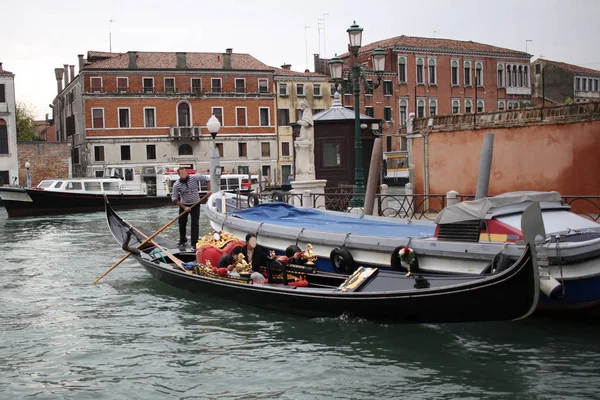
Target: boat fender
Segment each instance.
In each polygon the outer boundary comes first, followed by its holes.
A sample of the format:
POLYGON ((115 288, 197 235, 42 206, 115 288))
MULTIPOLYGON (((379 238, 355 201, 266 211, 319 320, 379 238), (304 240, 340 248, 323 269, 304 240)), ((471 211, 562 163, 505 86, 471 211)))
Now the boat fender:
POLYGON ((299 265, 303 265, 305 261, 302 257, 293 257, 296 255, 302 252, 302 251, 299 246, 293 244, 289 246, 288 246, 285 251, 285 256, 293 260, 294 263, 299 265))
POLYGON ((284 197, 282 193, 277 191, 273 193, 271 198, 272 198, 273 201, 280 202, 284 202, 284 197))
POLYGON ((345 274, 350 275, 355 272, 356 268, 356 264, 351 254, 348 249, 344 246, 340 247, 337 247, 332 250, 330 254, 330 258, 332 266, 335 272, 341 274, 345 274))
POLYGON ((258 194, 254 193, 250 193, 248 196, 247 202, 249 207, 254 207, 260 204, 260 200, 258 194))
MULTIPOLYGON (((398 246, 393 250, 392 255, 390 261, 390 266, 393 271, 406 271, 406 268, 402 267, 400 258, 398 255, 401 249, 408 247, 406 246, 398 246)), ((419 262, 417 257, 415 253, 415 258, 411 265, 411 273, 415 273, 420 272, 419 262)))
POLYGON ((540 289, 544 294, 550 298, 555 299, 561 297, 563 288, 562 284, 557 280, 549 275, 544 276, 540 276, 540 289))
POLYGON ((497 254, 496 255, 492 262, 492 273, 498 273, 503 271, 509 268, 512 264, 512 262, 509 256, 501 252, 497 254))

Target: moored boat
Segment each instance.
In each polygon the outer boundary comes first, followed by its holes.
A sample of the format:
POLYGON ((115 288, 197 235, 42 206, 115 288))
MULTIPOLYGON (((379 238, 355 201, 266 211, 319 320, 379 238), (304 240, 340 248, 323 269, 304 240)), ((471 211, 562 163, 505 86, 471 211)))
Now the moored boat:
MULTIPOLYGON (((485 276, 433 276, 422 274, 407 276, 403 273, 372 268, 360 267, 352 275, 346 275, 320 271, 292 264, 288 265, 288 272, 293 273, 304 285, 289 285, 285 276, 283 282, 256 283, 252 278, 224 276, 215 273, 206 259, 196 260, 200 253, 178 251, 174 243, 157 236, 156 243, 137 250, 132 249, 143 243, 146 238, 143 230, 132 226, 118 216, 107 201, 106 206, 107 220, 111 233, 124 248, 133 250, 135 259, 155 278, 169 285, 198 294, 217 296, 263 308, 313 317, 335 317, 345 314, 378 322, 401 323, 433 323, 520 319, 529 316, 538 304, 539 282, 534 246, 528 245, 518 259, 501 271, 485 276), (165 252, 171 257, 186 263, 181 267, 165 259, 165 252)), ((260 272, 270 277, 267 272, 274 268, 284 269, 281 259, 273 256, 260 272)))

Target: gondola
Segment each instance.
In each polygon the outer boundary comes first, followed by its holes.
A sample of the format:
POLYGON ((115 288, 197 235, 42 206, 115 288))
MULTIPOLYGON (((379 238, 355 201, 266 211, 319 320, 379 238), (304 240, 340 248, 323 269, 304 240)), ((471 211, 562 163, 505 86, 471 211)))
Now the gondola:
MULTIPOLYGON (((187 264, 195 264, 197 253, 179 251, 174 243, 157 235, 155 240, 158 246, 150 245, 133 252, 133 257, 155 278, 171 286, 197 294, 215 296, 261 308, 313 317, 335 317, 347 315, 381 323, 441 323, 521 319, 530 315, 538 304, 539 280, 534 247, 530 242, 515 263, 496 273, 483 276, 433 276, 416 273, 407 277, 403 272, 389 271, 373 268, 360 268, 351 275, 323 272, 304 266, 289 265, 288 274, 295 274, 306 282, 306 286, 294 286, 275 280, 271 283, 257 284, 247 277, 231 278, 202 272, 210 269, 198 262, 198 273, 193 273, 170 262, 160 247, 187 264)), ((127 249, 134 249, 143 242, 150 233, 142 228, 132 226, 117 215, 107 200, 106 213, 109 229, 119 244, 127 249)))

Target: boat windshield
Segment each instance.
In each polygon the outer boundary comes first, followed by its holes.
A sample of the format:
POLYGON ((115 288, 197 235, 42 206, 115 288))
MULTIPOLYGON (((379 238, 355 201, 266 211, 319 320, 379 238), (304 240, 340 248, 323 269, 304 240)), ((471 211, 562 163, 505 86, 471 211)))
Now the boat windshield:
POLYGON ((51 181, 45 180, 43 181, 41 181, 38 185, 39 188, 47 188, 51 187, 54 182, 55 181, 51 181))

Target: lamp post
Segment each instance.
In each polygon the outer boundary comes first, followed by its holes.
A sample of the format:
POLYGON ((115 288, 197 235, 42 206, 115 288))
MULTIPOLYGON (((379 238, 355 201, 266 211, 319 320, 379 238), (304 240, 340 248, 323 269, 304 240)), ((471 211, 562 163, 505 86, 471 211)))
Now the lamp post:
POLYGON ((27 188, 31 188, 32 186, 32 176, 30 170, 30 166, 31 166, 30 162, 27 161, 25 164, 25 167, 27 171, 26 180, 26 186, 27 188))
POLYGON ((210 190, 214 193, 220 190, 220 184, 221 168, 219 165, 219 153, 218 149, 216 145, 216 137, 221 126, 220 122, 213 114, 207 123, 207 128, 211 135, 212 139, 212 143, 209 158, 210 156, 210 190))
MULTIPOLYGON (((354 98, 355 124, 355 179, 354 195, 350 203, 352 207, 362 207, 364 203, 365 188, 364 183, 364 175, 360 119, 360 89, 359 80, 362 78, 366 89, 373 90, 380 86, 382 76, 385 69, 385 60, 387 53, 384 49, 378 48, 371 53, 373 70, 377 75, 378 80, 376 84, 372 85, 367 82, 365 70, 359 64, 358 56, 362 40, 362 33, 363 29, 354 22, 347 31, 349 36, 349 49, 354 59, 353 65, 348 73, 348 85, 342 85, 342 91, 347 92, 352 91, 354 98)), ((336 56, 329 63, 332 78, 336 84, 336 91, 339 82, 343 82, 342 78, 344 61, 336 56)))

